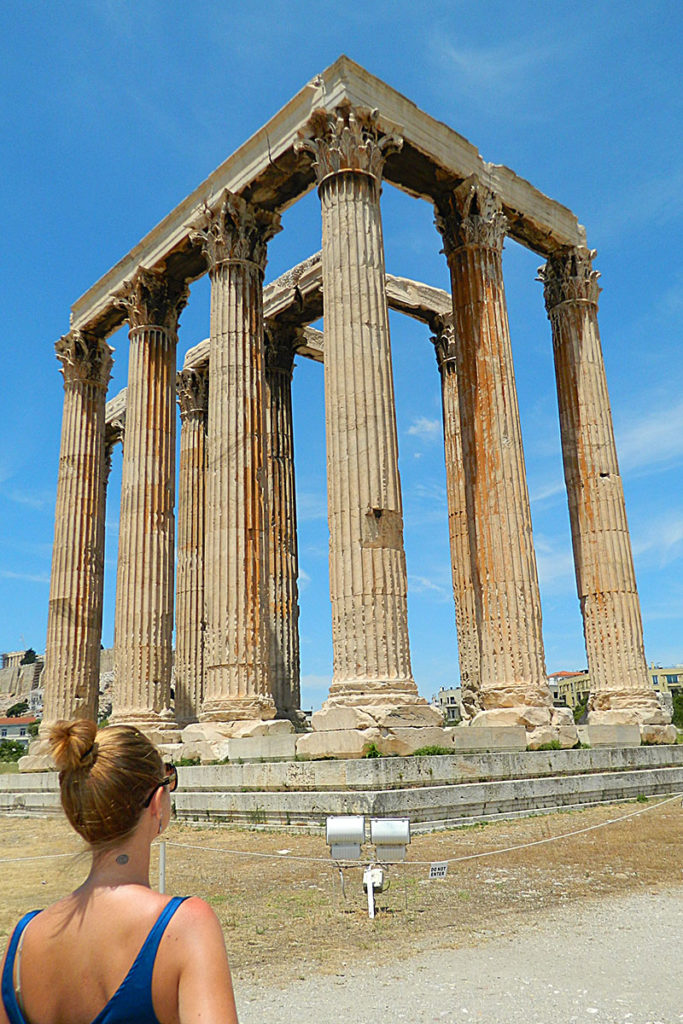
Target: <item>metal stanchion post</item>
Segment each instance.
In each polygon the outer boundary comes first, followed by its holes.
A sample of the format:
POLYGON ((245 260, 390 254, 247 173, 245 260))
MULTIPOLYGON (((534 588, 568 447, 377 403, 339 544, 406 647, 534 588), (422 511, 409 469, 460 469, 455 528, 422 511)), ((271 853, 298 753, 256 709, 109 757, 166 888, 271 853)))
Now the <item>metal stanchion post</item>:
POLYGON ((165 894, 166 882, 166 844, 165 840, 161 840, 159 846, 159 891, 161 894, 165 894))

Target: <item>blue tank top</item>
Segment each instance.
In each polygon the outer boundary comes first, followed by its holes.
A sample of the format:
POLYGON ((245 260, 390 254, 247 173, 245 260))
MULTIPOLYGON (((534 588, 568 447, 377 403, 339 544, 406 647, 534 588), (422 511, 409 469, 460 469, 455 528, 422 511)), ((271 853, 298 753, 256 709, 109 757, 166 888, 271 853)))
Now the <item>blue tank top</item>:
MULTIPOLYGON (((159 943, 170 920, 186 897, 173 897, 166 905, 153 926, 128 973, 112 997, 90 1024, 160 1024, 153 1008, 151 987, 153 970, 159 943)), ((32 911, 24 916, 17 925, 10 941, 2 977, 1 988, 3 1002, 10 1024, 27 1024, 18 1003, 14 987, 14 961, 21 936, 28 923, 41 911, 32 911)))

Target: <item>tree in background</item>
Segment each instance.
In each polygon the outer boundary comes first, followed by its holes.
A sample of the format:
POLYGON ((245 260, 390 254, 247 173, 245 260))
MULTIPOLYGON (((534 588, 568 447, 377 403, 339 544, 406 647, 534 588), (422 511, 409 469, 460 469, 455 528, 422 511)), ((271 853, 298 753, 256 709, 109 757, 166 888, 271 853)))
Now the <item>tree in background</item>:
POLYGON ((9 708, 6 713, 6 717, 10 718, 21 717, 27 714, 29 709, 29 704, 27 700, 23 700, 16 703, 9 708))
POLYGON ((32 648, 28 648, 25 652, 20 662, 20 665, 24 665, 35 664, 37 660, 37 656, 35 650, 32 648))

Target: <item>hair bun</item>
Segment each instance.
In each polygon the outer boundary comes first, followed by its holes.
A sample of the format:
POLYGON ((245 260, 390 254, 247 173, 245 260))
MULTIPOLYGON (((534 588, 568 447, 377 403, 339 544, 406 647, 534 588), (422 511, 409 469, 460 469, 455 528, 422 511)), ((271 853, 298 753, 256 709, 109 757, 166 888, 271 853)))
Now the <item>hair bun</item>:
POLYGON ((92 720, 79 719, 72 721, 58 721, 53 724, 49 733, 49 741, 54 762, 59 771, 76 771, 89 767, 96 756, 95 739, 97 732, 97 725, 92 720))

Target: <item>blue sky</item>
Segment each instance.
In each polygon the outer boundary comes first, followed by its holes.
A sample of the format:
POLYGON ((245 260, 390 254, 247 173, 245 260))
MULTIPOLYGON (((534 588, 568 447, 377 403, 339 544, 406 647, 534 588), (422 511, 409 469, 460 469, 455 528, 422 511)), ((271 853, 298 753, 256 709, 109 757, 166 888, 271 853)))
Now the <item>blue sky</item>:
MULTIPOLYGON (((586 227, 602 278, 600 324, 642 606, 647 658, 664 664, 683 661, 683 271, 680 258, 683 202, 680 60, 683 8, 679 2, 458 2, 261 2, 73 0, 63 4, 9 0, 0 9, 0 112, 3 152, 3 398, 0 419, 0 649, 44 648, 62 395, 53 342, 68 329, 69 306, 241 143, 317 73, 345 53, 474 142, 486 160, 506 164, 574 211, 586 227)), ((393 314, 391 321, 405 523, 413 668, 421 692, 427 696, 458 677, 448 546, 438 375, 427 328, 393 314)), ((540 581, 548 671, 585 667, 585 653, 575 588, 561 463, 550 331, 536 274, 540 258, 509 241, 503 256, 540 581)), ((322 368, 301 359, 293 377, 300 535, 303 704, 320 706, 331 674, 322 368)), ((429 206, 385 187, 382 203, 388 271, 447 288, 448 276, 429 206)), ((320 248, 320 221, 316 195, 310 194, 283 217, 284 231, 271 243, 267 281, 320 248)), ((114 460, 108 499, 104 643, 112 642, 120 454, 114 460)), ((209 288, 205 278, 195 284, 181 322, 179 356, 209 333, 209 288)), ((126 332, 117 332, 112 396, 126 384, 126 332)))

